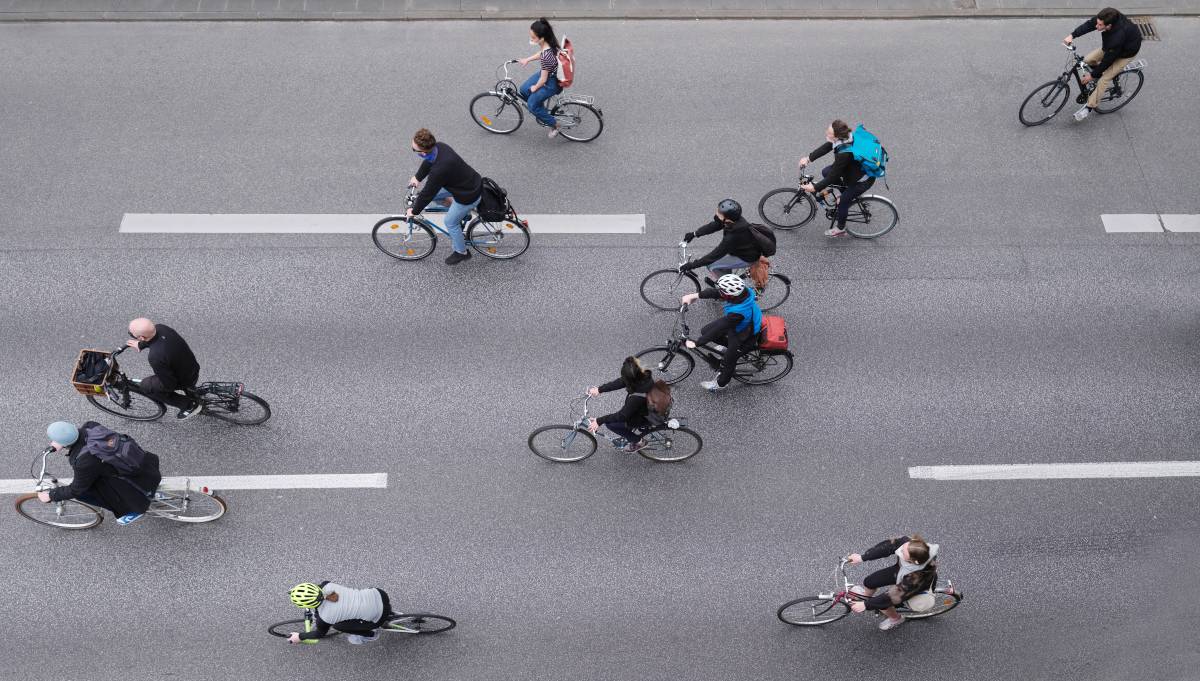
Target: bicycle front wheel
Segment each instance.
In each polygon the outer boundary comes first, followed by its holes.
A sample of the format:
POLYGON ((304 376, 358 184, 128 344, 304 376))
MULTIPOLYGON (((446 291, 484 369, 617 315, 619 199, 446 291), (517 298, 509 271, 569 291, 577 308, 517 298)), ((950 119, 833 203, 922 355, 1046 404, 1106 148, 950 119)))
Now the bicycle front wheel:
POLYGON ((1122 71, 1114 78, 1108 89, 1097 105, 1096 111, 1101 114, 1112 113, 1122 108, 1132 100, 1139 93, 1144 81, 1142 70, 1122 71))
POLYGON ((680 383, 691 374, 695 366, 695 359, 688 353, 681 351, 673 351, 664 345, 639 352, 635 356, 643 366, 657 373, 657 377, 672 385, 680 383))
POLYGON ((819 626, 836 621, 846 616, 850 611, 849 606, 843 601, 832 598, 814 596, 794 600, 786 603, 777 610, 777 616, 782 622, 797 626, 819 626))
POLYGON ((756 385, 763 385, 775 382, 781 379, 789 373, 793 366, 793 358, 791 352, 766 352, 756 349, 741 356, 738 361, 735 370, 734 379, 747 384, 756 385))
POLYGON ((767 288, 760 290, 756 288, 757 299, 761 309, 765 311, 775 309, 784 303, 790 295, 790 279, 782 275, 771 273, 769 275, 767 288))
POLYGON ((863 239, 873 239, 882 236, 893 229, 898 223, 898 212, 893 203, 884 197, 872 195, 868 195, 857 198, 851 205, 847 213, 846 229, 852 236, 863 239))
POLYGON ((222 420, 239 425, 256 425, 266 422, 271 416, 271 409, 267 402, 261 398, 248 392, 242 392, 236 400, 205 403, 203 413, 222 420))
POLYGON ((656 430, 648 433, 643 438, 644 447, 637 452, 646 458, 658 462, 678 462, 686 460, 692 457, 700 451, 703 445, 702 439, 697 433, 686 428, 656 430))
MULTIPOLYGON (((288 638, 291 632, 298 632, 303 633, 305 630, 305 619, 295 619, 273 624, 268 627, 268 631, 271 635, 283 638, 288 638)), ((327 638, 339 635, 343 632, 331 627, 325 637, 327 638)), ((308 643, 316 643, 318 640, 309 640, 308 643)))
POLYGON ((587 142, 593 140, 599 136, 603 129, 603 118, 596 108, 585 103, 569 101, 559 105, 551 112, 556 120, 560 135, 570 140, 580 142, 587 142))
POLYGON ((1032 127, 1046 123, 1060 112, 1067 103, 1070 93, 1070 86, 1061 80, 1056 80, 1045 83, 1034 90, 1023 102, 1019 110, 1019 118, 1022 124, 1032 127))
POLYGON ((772 227, 781 230, 790 230, 795 229, 809 222, 816 215, 816 205, 811 195, 793 188, 786 187, 771 191, 762 197, 758 205, 758 211, 761 218, 772 227))
POLYGON ((15 504, 16 511, 22 516, 39 524, 70 530, 82 530, 94 527, 102 522, 103 512, 89 505, 72 499, 59 502, 42 503, 35 494, 25 494, 17 497, 15 504))
POLYGON ((101 410, 126 419, 138 421, 155 421, 165 413, 165 404, 134 390, 110 386, 106 386, 106 395, 98 396, 90 394, 86 396, 88 401, 101 410))
POLYGON ((934 590, 934 606, 928 610, 920 611, 914 611, 907 608, 900 608, 898 609, 906 619, 923 619, 933 617, 944 613, 956 607, 962 601, 962 594, 956 591, 950 592, 943 588, 939 588, 934 590))
POLYGON ((654 308, 661 310, 679 310, 681 306, 681 299, 683 295, 700 292, 700 284, 693 275, 681 273, 674 269, 662 269, 654 272, 644 278, 640 286, 641 297, 654 308))
POLYGON ((528 437, 528 444, 533 453, 546 460, 557 462, 578 462, 590 456, 597 450, 596 437, 589 432, 572 426, 562 425, 552 425, 537 429, 528 437))
POLYGON ((456 621, 450 618, 438 615, 428 614, 397 614, 381 627, 387 630, 410 634, 434 634, 447 631, 456 627, 456 621))
POLYGON ((409 221, 405 216, 391 216, 376 223, 372 231, 372 239, 377 248, 386 254, 397 259, 411 261, 421 260, 433 253, 436 245, 436 237, 432 229, 419 220, 409 221))
POLYGON ((169 520, 188 523, 203 523, 215 521, 225 514, 227 506, 223 500, 214 494, 207 494, 194 490, 160 492, 152 503, 148 513, 169 520))
POLYGON ((469 224, 466 231, 467 243, 477 252, 492 259, 513 259, 525 252, 530 244, 530 234, 525 226, 514 220, 506 220, 488 223, 477 216, 469 224))
POLYGON ((473 119, 479 126, 490 132, 501 134, 510 134, 519 128, 523 122, 523 113, 521 104, 495 92, 486 92, 478 95, 471 100, 469 108, 473 119))

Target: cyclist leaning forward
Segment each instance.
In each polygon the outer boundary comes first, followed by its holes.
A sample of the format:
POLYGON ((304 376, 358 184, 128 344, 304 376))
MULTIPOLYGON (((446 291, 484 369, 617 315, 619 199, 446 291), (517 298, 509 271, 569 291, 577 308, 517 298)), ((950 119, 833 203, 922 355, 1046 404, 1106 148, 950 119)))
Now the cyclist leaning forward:
POLYGON ((619 378, 601 385, 588 388, 588 395, 595 397, 602 393, 614 391, 624 388, 628 394, 620 411, 591 419, 588 427, 590 432, 596 432, 600 426, 605 426, 612 432, 626 440, 626 444, 621 450, 630 453, 636 452, 645 446, 642 440, 642 429, 648 427, 649 401, 648 396, 655 384, 651 371, 643 368, 636 357, 628 357, 623 361, 619 378))
POLYGON ((382 626, 394 616, 387 593, 379 588, 355 589, 327 581, 319 583, 300 583, 289 591, 291 602, 299 608, 315 610, 315 628, 308 632, 291 632, 287 640, 291 643, 326 638, 331 627, 349 635, 346 640, 355 645, 375 640, 378 636, 375 630, 382 626))
POLYGON ((717 279, 715 288, 708 288, 699 293, 687 294, 681 298, 681 303, 687 305, 699 299, 722 300, 724 304, 724 313, 722 317, 704 326, 701 330, 701 336, 694 341, 688 340, 685 345, 690 349, 722 338, 724 345, 724 353, 720 371, 713 380, 701 382, 701 386, 712 393, 727 387, 735 371, 739 357, 757 344, 762 327, 763 314, 754 289, 747 286, 741 277, 735 274, 726 274, 717 279))
MULTIPOLYGON (((714 276, 720 276, 738 268, 750 267, 759 262, 763 255, 761 247, 754 236, 749 222, 743 218, 741 205, 733 199, 724 199, 718 203, 718 210, 712 221, 692 232, 685 233, 683 240, 688 243, 697 238, 722 231, 722 240, 711 252, 702 257, 690 261, 678 267, 680 272, 707 266, 714 276)), ((715 283, 707 277, 704 282, 711 286, 715 283)), ((756 284, 765 286, 765 277, 756 284)))
POLYGON ((859 162, 855 161, 854 156, 850 149, 853 137, 850 125, 836 118, 826 130, 826 142, 798 161, 799 167, 803 169, 813 161, 832 151, 835 159, 832 164, 822 169, 823 179, 815 183, 808 183, 801 186, 802 190, 812 193, 821 192, 831 185, 839 185, 843 188, 836 210, 836 225, 830 227, 824 234, 828 237, 837 237, 844 236, 849 207, 855 200, 873 186, 875 178, 867 175, 859 162))

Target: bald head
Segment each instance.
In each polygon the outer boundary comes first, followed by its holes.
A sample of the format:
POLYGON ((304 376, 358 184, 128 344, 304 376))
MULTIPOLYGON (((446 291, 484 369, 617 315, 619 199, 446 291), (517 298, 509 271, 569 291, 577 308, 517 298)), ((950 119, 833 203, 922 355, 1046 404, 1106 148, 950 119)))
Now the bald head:
POLYGON ((150 320, 146 318, 138 318, 131 321, 128 328, 130 335, 136 339, 142 341, 149 341, 156 335, 156 329, 154 323, 150 320))

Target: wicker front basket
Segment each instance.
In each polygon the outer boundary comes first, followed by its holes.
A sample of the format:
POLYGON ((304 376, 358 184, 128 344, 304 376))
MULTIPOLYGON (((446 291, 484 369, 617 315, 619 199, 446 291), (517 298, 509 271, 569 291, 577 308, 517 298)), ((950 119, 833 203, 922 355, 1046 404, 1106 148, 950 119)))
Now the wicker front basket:
MULTIPOLYGON (((101 350, 90 350, 86 349, 80 351, 79 355, 69 378, 72 386, 81 394, 88 395, 103 394, 103 380, 101 384, 83 383, 75 380, 81 367, 85 354, 90 353, 100 354, 106 358, 110 357, 112 353, 101 350)), ((111 373, 112 368, 111 365, 104 378, 105 381, 111 373)))

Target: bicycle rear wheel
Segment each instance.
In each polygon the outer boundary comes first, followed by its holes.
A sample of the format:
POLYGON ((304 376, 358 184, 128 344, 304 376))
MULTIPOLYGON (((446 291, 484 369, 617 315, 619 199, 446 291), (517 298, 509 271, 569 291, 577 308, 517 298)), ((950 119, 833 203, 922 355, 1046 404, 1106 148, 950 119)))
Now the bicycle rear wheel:
POLYGON ((741 356, 738 360, 733 378, 744 383, 754 385, 764 385, 778 381, 789 373, 793 366, 793 358, 791 352, 766 352, 756 349, 741 356))
POLYGON ((138 421, 155 421, 165 413, 165 404, 134 390, 124 387, 105 386, 105 395, 99 396, 88 394, 86 399, 101 410, 126 419, 138 421))
POLYGON ((703 440, 697 433, 686 428, 656 430, 648 433, 643 438, 644 447, 637 452, 646 458, 658 462, 678 462, 686 460, 692 457, 700 451, 703 445, 703 440))
POLYGON ((1060 112, 1067 103, 1070 93, 1070 86, 1061 80, 1055 80, 1043 84, 1030 93, 1023 102, 1019 110, 1019 119, 1024 125, 1032 127, 1046 123, 1060 112))
POLYGON ((103 512, 87 504, 72 499, 59 502, 42 503, 35 494, 25 494, 17 497, 15 501, 15 509, 22 516, 37 523, 62 529, 73 530, 88 529, 100 524, 103 518, 103 512))
MULTIPOLYGON (((757 299, 761 309, 765 311, 775 309, 784 303, 790 295, 790 279, 783 275, 773 273, 769 274, 767 287, 763 290, 756 289, 757 299)), ((748 285, 752 285, 747 279, 748 285)))
POLYGON ((644 367, 657 373, 657 376, 670 385, 678 384, 688 377, 695 368, 695 359, 689 354, 682 351, 673 351, 664 345, 639 352, 635 356, 644 367))
POLYGON ((700 285, 697 279, 687 274, 681 273, 674 269, 664 269, 653 272, 645 277, 641 283, 640 288, 641 297, 654 308, 661 310, 679 310, 681 306, 680 300, 683 295, 700 292, 700 285))
POLYGON ((920 611, 914 611, 906 607, 897 608, 899 612, 907 619, 923 619, 933 617, 944 613, 956 607, 961 602, 963 595, 956 590, 952 591, 942 588, 937 588, 934 592, 934 606, 928 610, 920 611))
POLYGON ((436 246, 436 236, 433 229, 417 218, 410 222, 405 216, 391 216, 376 223, 372 231, 372 239, 377 248, 386 254, 397 259, 411 261, 421 260, 433 253, 436 246))
POLYGON ((456 627, 456 621, 443 615, 423 614, 397 614, 381 627, 387 630, 410 634, 434 634, 447 631, 456 627))
POLYGON ((235 401, 219 401, 205 404, 203 413, 222 420, 239 425, 256 425, 266 422, 271 416, 271 409, 267 402, 261 398, 249 392, 242 392, 235 401))
POLYGON ((148 513, 157 517, 185 523, 203 523, 215 521, 225 514, 227 506, 223 500, 214 494, 208 494, 194 490, 182 490, 178 491, 162 491, 152 503, 148 513))
POLYGON ((813 596, 790 601, 781 606, 777 611, 777 616, 782 622, 796 626, 819 626, 836 621, 846 616, 850 610, 848 605, 843 601, 828 597, 813 596))
POLYGON ((569 101, 557 105, 551 113, 555 118, 559 128, 559 134, 569 140, 580 142, 587 142, 595 139, 600 135, 604 127, 602 115, 595 107, 582 102, 569 101))
POLYGON ((1132 100, 1139 93, 1144 81, 1142 70, 1133 71, 1123 71, 1117 74, 1110 85, 1108 90, 1098 103, 1096 111, 1101 114, 1112 113, 1122 108, 1132 100))
POLYGON ((523 122, 523 107, 520 103, 500 94, 493 92, 486 92, 476 96, 471 100, 469 108, 473 119, 479 126, 490 132, 501 134, 510 134, 519 128, 523 122))
POLYGON ((856 238, 867 239, 873 239, 882 236, 893 229, 898 223, 898 212, 892 202, 884 197, 872 195, 867 195, 858 198, 852 203, 847 212, 846 231, 856 238))
POLYGON ((594 435, 584 430, 569 425, 552 425, 537 429, 528 437, 528 444, 533 453, 546 460, 557 462, 576 462, 588 458, 597 450, 597 442, 594 435))
POLYGON ((488 223, 477 216, 467 225, 466 238, 469 246, 482 255, 495 259, 512 259, 524 253, 530 245, 530 234, 525 226, 514 220, 505 220, 488 223))
POLYGON ((816 215, 816 206, 812 196, 795 188, 786 187, 771 191, 762 197, 758 205, 758 211, 761 218, 772 227, 781 230, 790 230, 795 229, 809 222, 816 215))

